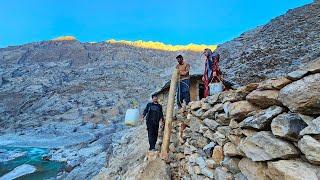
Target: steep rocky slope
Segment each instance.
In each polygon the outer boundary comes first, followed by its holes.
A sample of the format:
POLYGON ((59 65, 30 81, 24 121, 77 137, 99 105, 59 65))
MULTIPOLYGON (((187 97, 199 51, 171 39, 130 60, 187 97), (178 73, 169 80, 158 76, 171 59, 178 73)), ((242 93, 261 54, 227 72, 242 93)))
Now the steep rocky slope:
MULTIPOLYGON (((126 137, 128 130, 122 131, 123 127, 120 123, 123 119, 125 109, 130 106, 130 101, 138 101, 142 107, 150 94, 158 88, 169 79, 171 71, 175 64, 175 55, 182 53, 192 66, 192 73, 201 73, 203 68, 199 53, 188 52, 170 52, 132 47, 127 45, 102 43, 84 43, 73 41, 44 41, 0 49, 0 145, 17 146, 34 146, 52 148, 49 159, 67 162, 67 171, 71 173, 62 174, 58 177, 70 179, 89 178, 94 176, 109 161, 116 161, 112 155, 125 156, 127 151, 125 142, 112 149, 122 135, 126 137)), ((266 25, 245 33, 238 38, 223 44, 218 49, 221 53, 221 67, 226 77, 235 83, 242 85, 251 82, 258 82, 269 77, 278 77, 307 63, 312 59, 319 56, 319 38, 320 4, 314 3, 290 11, 286 14, 274 19, 266 25)), ((114 178, 121 176, 126 170, 115 170, 114 178)), ((122 166, 121 162, 115 169, 122 166)), ((141 133, 138 128, 135 133, 141 133)), ((131 132, 133 136, 140 137, 131 132)))
POLYGON ((244 33, 239 37, 234 39, 219 46, 218 50, 221 54, 222 59, 221 64, 224 70, 226 77, 238 83, 243 85, 249 82, 258 82, 267 78, 273 77, 282 76, 315 58, 320 56, 320 25, 320 4, 319 1, 289 11, 283 15, 271 20, 268 24, 244 33))

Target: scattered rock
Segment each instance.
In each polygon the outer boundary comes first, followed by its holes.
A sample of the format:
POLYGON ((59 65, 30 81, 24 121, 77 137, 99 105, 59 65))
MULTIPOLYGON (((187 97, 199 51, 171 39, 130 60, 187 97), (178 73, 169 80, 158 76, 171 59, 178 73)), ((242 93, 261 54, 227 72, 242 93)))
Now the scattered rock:
POLYGON ((271 127, 272 133, 276 136, 288 139, 288 140, 297 141, 300 131, 306 127, 307 125, 300 117, 298 114, 294 113, 283 113, 285 114, 281 114, 272 120, 271 127))
POLYGON ((303 129, 300 133, 301 136, 306 135, 316 135, 320 134, 320 115, 319 117, 313 120, 307 127, 303 129))
POLYGON ((214 170, 212 169, 206 168, 202 168, 201 170, 201 174, 205 175, 205 176, 210 178, 213 179, 214 177, 214 170))
POLYGON ((239 92, 243 93, 248 94, 254 90, 256 90, 259 85, 258 83, 250 83, 246 85, 238 88, 237 89, 236 91, 239 92))
POLYGON ((206 101, 210 104, 213 105, 220 102, 219 99, 220 94, 216 94, 212 96, 208 96, 206 101))
POLYGON ((219 167, 215 169, 215 174, 214 179, 217 180, 232 180, 233 178, 232 174, 228 172, 229 171, 225 168, 223 167, 219 167))
POLYGON ((216 164, 220 165, 224 158, 223 149, 221 146, 215 146, 212 154, 212 157, 216 164))
POLYGON ((198 148, 199 148, 203 149, 209 142, 207 138, 202 136, 202 135, 197 133, 192 136, 192 141, 191 139, 190 144, 198 148))
POLYGON ((223 104, 219 103, 220 104, 216 104, 211 108, 210 109, 203 113, 202 117, 205 118, 214 118, 215 114, 218 112, 224 111, 223 110, 223 104))
POLYGON ((206 166, 207 165, 204 157, 199 157, 196 159, 196 163, 200 168, 201 169, 205 168, 206 166))
POLYGON ((201 109, 199 109, 195 111, 191 111, 194 116, 199 117, 203 117, 204 113, 205 112, 201 109))
POLYGON ((269 179, 266 175, 267 167, 267 163, 263 162, 255 162, 247 158, 242 158, 244 159, 241 159, 238 165, 238 166, 242 173, 246 178, 250 180, 250 179, 263 180, 269 180, 269 179))
POLYGON ((212 106, 208 103, 206 103, 202 102, 201 105, 201 109, 205 111, 209 110, 211 107, 212 106))
POLYGON ((234 102, 238 101, 245 100, 245 97, 247 94, 239 92, 240 91, 230 90, 229 91, 225 91, 220 94, 219 98, 222 103, 227 102, 234 102))
POLYGON ((235 173, 234 178, 236 180, 248 180, 241 172, 236 174, 235 173))
POLYGON ((272 162, 268 162, 268 169, 267 174, 271 179, 278 180, 318 180, 320 177, 320 170, 318 166, 313 166, 307 163, 296 160, 279 160, 281 161, 272 162))
POLYGON ((201 107, 201 101, 194 101, 190 103, 191 105, 190 104, 190 109, 194 111, 200 109, 201 107))
POLYGON ((298 70, 291 72, 287 74, 287 78, 291 80, 294 80, 295 81, 300 79, 304 77, 308 72, 309 71, 301 70, 298 70))
POLYGON ((275 105, 282 105, 282 103, 278 100, 279 90, 256 90, 254 91, 253 91, 246 97, 247 101, 248 101, 253 104, 262 108, 266 108, 275 105))
POLYGON ((220 124, 214 120, 206 118, 206 119, 203 120, 204 124, 210 128, 212 130, 216 130, 217 128, 220 124))
POLYGON ((201 120, 195 117, 192 117, 190 120, 190 128, 192 132, 199 132, 200 130, 201 124, 202 126, 201 120))
POLYGON ((270 129, 270 125, 273 118, 282 113, 285 110, 281 107, 277 106, 272 106, 267 109, 260 112, 253 116, 246 118, 242 123, 241 127, 244 128, 252 128, 262 130, 266 130, 270 129))
POLYGON ((306 70, 311 73, 320 73, 320 59, 318 56, 318 58, 314 60, 310 63, 309 63, 304 67, 302 68, 305 70, 306 70))
POLYGON ((301 138, 298 144, 298 146, 302 153, 305 154, 306 158, 312 163, 320 165, 320 141, 315 139, 308 135, 306 135, 301 138))
POLYGON ((303 121, 307 124, 310 125, 315 118, 311 116, 304 115, 300 114, 298 114, 303 121))
POLYGON ((228 140, 226 136, 220 132, 218 131, 216 131, 213 135, 213 141, 216 142, 221 146, 223 146, 228 140))
POLYGON ((225 157, 223 161, 222 162, 222 166, 227 168, 231 173, 235 174, 239 172, 240 172, 240 170, 238 166, 240 160, 239 158, 229 157, 225 157))
POLYGON ((223 147, 223 151, 225 156, 233 157, 234 156, 243 156, 244 154, 239 150, 238 149, 236 145, 230 142, 226 143, 223 147))
POLYGON ((207 157, 211 157, 212 155, 213 150, 216 144, 217 143, 211 142, 203 148, 204 152, 205 152, 207 157))
POLYGON ((254 161, 264 161, 281 158, 282 159, 286 159, 291 157, 295 157, 299 155, 299 151, 296 148, 296 147, 289 143, 283 140, 277 138, 270 132, 264 131, 260 131, 262 132, 258 132, 253 135, 249 137, 247 137, 240 143, 239 147, 245 154, 248 157, 254 161))
POLYGON ((293 112, 297 112, 306 115, 320 115, 320 80, 320 73, 312 75, 310 75, 305 77, 286 86, 282 89, 281 90, 279 94, 279 100, 293 112))
POLYGON ((292 81, 284 77, 280 78, 277 78, 279 79, 273 78, 274 79, 269 79, 260 83, 257 89, 262 90, 272 90, 274 89, 279 90, 281 89, 288 84, 292 82, 292 81))
POLYGON ((207 167, 213 169, 219 166, 221 164, 217 164, 213 159, 208 159, 206 160, 207 166, 207 167))
POLYGON ((247 114, 253 111, 257 110, 257 107, 256 107, 247 101, 239 101, 237 102, 231 103, 228 108, 228 112, 230 116, 231 117, 238 121, 240 121, 244 119, 247 114))

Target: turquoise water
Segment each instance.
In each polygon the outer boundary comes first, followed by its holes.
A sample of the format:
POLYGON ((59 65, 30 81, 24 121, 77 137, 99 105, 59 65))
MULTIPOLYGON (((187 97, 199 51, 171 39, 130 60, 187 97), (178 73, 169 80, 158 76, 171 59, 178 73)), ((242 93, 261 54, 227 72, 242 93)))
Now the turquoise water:
POLYGON ((0 162, 0 177, 14 169, 16 167, 23 164, 29 164, 35 166, 37 169, 37 171, 31 174, 23 176, 17 179, 24 180, 37 180, 48 179, 54 177, 56 177, 58 173, 62 171, 64 167, 64 164, 59 162, 42 160, 42 156, 48 153, 49 151, 48 149, 29 147, 6 147, 0 146, 0 149, 4 149, 8 151, 23 152, 27 152, 24 156, 16 158, 16 159, 4 162, 0 162))

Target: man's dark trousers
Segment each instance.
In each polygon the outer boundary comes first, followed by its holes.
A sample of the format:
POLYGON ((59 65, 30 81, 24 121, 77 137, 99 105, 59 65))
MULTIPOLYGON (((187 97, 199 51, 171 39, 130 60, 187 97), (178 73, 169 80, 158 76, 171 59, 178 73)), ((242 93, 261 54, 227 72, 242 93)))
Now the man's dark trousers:
POLYGON ((147 121, 147 126, 148 136, 150 148, 148 149, 151 150, 155 149, 156 141, 157 143, 158 134, 159 126, 159 122, 158 124, 149 122, 149 124, 147 121))

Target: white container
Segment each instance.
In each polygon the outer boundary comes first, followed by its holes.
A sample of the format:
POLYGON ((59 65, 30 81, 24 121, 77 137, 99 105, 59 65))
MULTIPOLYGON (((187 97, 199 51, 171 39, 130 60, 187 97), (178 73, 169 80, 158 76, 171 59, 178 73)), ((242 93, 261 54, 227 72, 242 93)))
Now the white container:
POLYGON ((127 109, 125 117, 125 125, 131 126, 135 126, 139 120, 139 114, 140 116, 139 109, 127 109))
POLYGON ((223 91, 223 87, 221 82, 217 82, 219 83, 210 83, 209 86, 209 94, 212 95, 219 93, 223 91))

